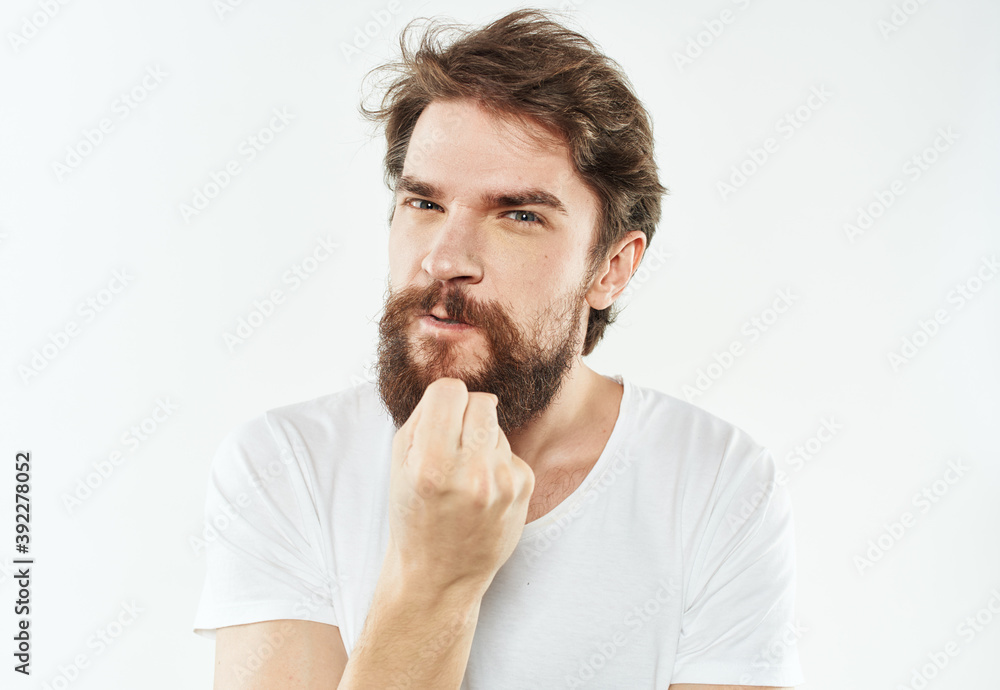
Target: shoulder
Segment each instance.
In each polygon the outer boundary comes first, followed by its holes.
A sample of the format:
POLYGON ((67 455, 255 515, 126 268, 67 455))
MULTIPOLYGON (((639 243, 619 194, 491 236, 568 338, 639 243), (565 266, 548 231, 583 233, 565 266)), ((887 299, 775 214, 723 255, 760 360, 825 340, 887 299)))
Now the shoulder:
POLYGON ((650 387, 632 384, 630 450, 645 458, 643 465, 656 476, 650 479, 655 484, 668 487, 676 505, 690 518, 696 515, 704 516, 725 506, 740 505, 760 493, 769 496, 780 484, 780 476, 771 452, 740 427, 695 405, 650 387))
POLYGON ((373 383, 363 382, 345 389, 310 399, 269 409, 247 419, 230 430, 221 441, 216 456, 238 457, 251 464, 282 459, 304 458, 335 443, 376 436, 379 431, 394 430, 390 419, 384 410, 373 383))
POLYGON ((303 438, 322 436, 338 430, 354 430, 390 422, 373 383, 363 382, 344 389, 308 400, 273 408, 263 413, 262 419, 276 433, 290 434, 303 438))
POLYGON ((650 387, 631 383, 633 397, 631 413, 633 417, 633 433, 644 439, 648 443, 661 444, 679 458, 697 462, 704 469, 731 465, 741 460, 754 459, 766 451, 748 432, 736 425, 691 403, 650 387))

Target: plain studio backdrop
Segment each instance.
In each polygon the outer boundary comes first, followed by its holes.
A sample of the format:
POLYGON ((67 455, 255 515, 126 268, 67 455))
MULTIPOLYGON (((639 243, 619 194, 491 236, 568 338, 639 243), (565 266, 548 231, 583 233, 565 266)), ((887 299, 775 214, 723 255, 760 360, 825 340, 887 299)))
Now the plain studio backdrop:
MULTIPOLYGON (((385 285, 388 193, 382 182, 382 145, 355 111, 365 70, 395 54, 400 29, 413 17, 440 16, 478 25, 517 7, 503 3, 417 2, 291 3, 268 0, 169 3, 5 1, 0 22, 0 279, 2 283, 0 626, 3 688, 209 688, 214 644, 190 631, 205 570, 202 511, 212 453, 230 429, 266 409, 316 397, 370 378, 385 285), (14 457, 31 451, 31 678, 14 673, 15 599, 14 457)), ((661 177, 669 190, 658 231, 625 299, 627 305, 588 365, 693 402, 741 427, 772 449, 794 502, 798 556, 797 624, 786 640, 798 646, 809 689, 995 687, 1000 681, 1000 475, 997 445, 1000 324, 998 128, 1000 117, 1000 4, 984 1, 853 0, 836 3, 741 0, 653 2, 579 0, 561 4, 570 25, 588 34, 623 66, 653 118, 661 177)))

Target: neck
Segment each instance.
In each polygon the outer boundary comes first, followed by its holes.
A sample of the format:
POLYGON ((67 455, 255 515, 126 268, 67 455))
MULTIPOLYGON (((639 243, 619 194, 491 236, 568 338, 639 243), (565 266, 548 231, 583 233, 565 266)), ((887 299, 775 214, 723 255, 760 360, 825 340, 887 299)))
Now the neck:
POLYGON ((562 464, 587 446, 587 442, 595 429, 607 424, 610 412, 610 424, 614 425, 623 389, 620 384, 595 372, 583 363, 582 357, 578 356, 553 401, 540 415, 523 427, 512 431, 507 436, 512 452, 530 466, 536 474, 562 464))

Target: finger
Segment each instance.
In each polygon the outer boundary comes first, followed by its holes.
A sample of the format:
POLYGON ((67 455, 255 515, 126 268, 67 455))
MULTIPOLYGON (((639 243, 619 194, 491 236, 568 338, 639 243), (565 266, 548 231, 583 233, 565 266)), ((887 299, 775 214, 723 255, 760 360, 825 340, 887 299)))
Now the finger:
POLYGON ((535 474, 532 468, 517 455, 511 454, 512 466, 517 469, 516 474, 519 480, 515 482, 515 486, 519 489, 519 498, 529 498, 533 494, 535 483, 535 474))
POLYGON ((420 416, 414 430, 413 442, 428 447, 451 451, 456 450, 459 446, 462 429, 464 412, 468 402, 469 394, 463 381, 459 379, 444 377, 436 380, 428 385, 414 412, 420 416))
POLYGON ((497 442, 495 448, 503 450, 507 452, 511 452, 511 447, 509 443, 509 440, 503 430, 498 427, 497 442))
POLYGON ((404 463, 408 455, 407 451, 412 443, 414 428, 419 416, 416 410, 410 417, 396 432, 393 438, 392 445, 392 466, 395 467, 404 463))
POLYGON ((472 392, 465 410, 460 447, 464 451, 463 458, 470 452, 475 452, 495 448, 499 429, 496 412, 497 398, 494 394, 479 392, 472 392))

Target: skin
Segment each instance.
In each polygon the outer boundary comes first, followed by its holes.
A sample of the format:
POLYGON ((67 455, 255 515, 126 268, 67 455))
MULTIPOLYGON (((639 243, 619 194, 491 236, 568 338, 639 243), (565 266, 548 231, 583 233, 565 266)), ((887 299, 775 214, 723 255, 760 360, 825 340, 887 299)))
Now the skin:
MULTIPOLYGON (((471 100, 432 101, 417 120, 409 148, 427 155, 407 155, 402 175, 434 186, 434 196, 398 189, 389 240, 390 281, 394 290, 439 281, 465 285, 472 300, 499 302, 518 329, 529 333, 543 313, 562 313, 558 306, 577 290, 587 271, 587 251, 596 235, 598 200, 576 173, 567 147, 538 125, 497 120, 471 100), (565 214, 542 204, 498 205, 482 201, 485 193, 524 190, 545 190, 563 202, 565 214)), ((558 395, 543 413, 524 427, 507 434, 513 452, 531 467, 543 488, 546 475, 574 469, 574 463, 595 460, 616 419, 622 392, 621 385, 591 370, 578 353, 558 395)), ((584 298, 588 306, 598 309, 608 308, 623 291, 645 248, 645 235, 634 230, 616 244, 595 275, 584 298)), ((458 351, 457 366, 470 371, 482 362, 488 349, 483 335, 474 329, 461 333, 436 333, 458 351)), ((542 345, 549 348, 575 328, 581 338, 586 329, 587 309, 576 323, 552 323, 542 345)), ((411 326, 414 338, 430 331, 415 318, 411 326)))
MULTIPOLYGON (((417 122, 402 174, 435 185, 434 196, 398 191, 389 242, 390 281, 394 289, 440 281, 465 284, 472 299, 501 303, 516 327, 528 333, 537 320, 555 302, 573 294, 587 273, 586 253, 596 233, 597 199, 576 175, 567 147, 551 139, 541 147, 546 131, 529 123, 514 124, 493 118, 471 101, 432 101, 417 122), (543 205, 500 206, 481 202, 483 193, 527 189, 544 189, 558 198, 566 209, 565 215, 543 205), (547 225, 514 220, 542 218, 547 225)), ((349 661, 337 627, 307 621, 279 620, 220 628, 217 633, 216 689, 280 687, 311 689, 335 687, 349 661), (236 671, 278 632, 284 636, 277 653, 270 656, 248 682, 238 681, 236 671)), ((507 435, 511 451, 529 465, 536 476, 535 493, 545 497, 546 479, 575 471, 596 459, 617 417, 622 386, 588 368, 578 353, 558 395, 539 417, 507 435)), ((621 294, 645 250, 645 235, 634 230, 613 247, 587 288, 584 298, 589 307, 605 309, 621 294)), ((456 348, 458 373, 481 365, 486 354, 484 336, 473 328, 459 333, 427 330, 415 316, 410 325, 414 340, 429 333, 456 348)), ((577 323, 552 323, 545 347, 556 343, 574 328, 586 331, 586 309, 577 323)), ((751 686, 672 684, 671 690, 750 690, 751 686)))
MULTIPOLYGON (((576 174, 568 147, 553 139, 540 148, 549 133, 527 122, 528 136, 518 130, 518 124, 499 121, 470 100, 432 101, 420 116, 412 134, 410 150, 430 152, 434 155, 407 156, 402 175, 433 186, 433 196, 398 188, 389 241, 390 279, 393 289, 439 281, 466 284, 473 299, 505 302, 508 315, 521 331, 528 331, 558 296, 571 295, 587 271, 587 251, 595 237, 599 210, 597 198, 576 174), (565 214, 544 205, 499 206, 482 202, 487 192, 539 189, 555 194, 565 208, 565 214)), ((598 455, 617 417, 623 387, 589 368, 578 353, 559 393, 542 415, 524 427, 507 434, 511 450, 534 470, 537 494, 546 476, 574 470, 574 458, 598 455)), ((646 245, 645 234, 634 230, 613 246, 584 295, 588 306, 602 310, 618 299, 638 265, 646 245)), ((471 370, 486 357, 483 335, 473 329, 456 334, 442 333, 460 353, 458 362, 471 370)), ((671 690, 739 690, 750 686, 672 684, 671 690)), ((586 309, 577 323, 554 324, 553 332, 586 331, 586 309)), ((414 334, 439 333, 415 321, 412 325, 414 334)))

